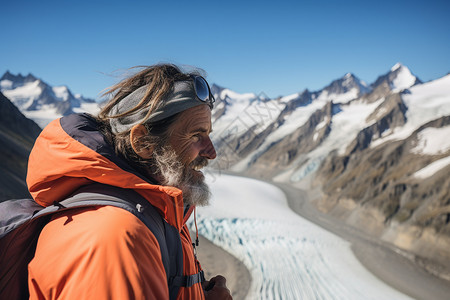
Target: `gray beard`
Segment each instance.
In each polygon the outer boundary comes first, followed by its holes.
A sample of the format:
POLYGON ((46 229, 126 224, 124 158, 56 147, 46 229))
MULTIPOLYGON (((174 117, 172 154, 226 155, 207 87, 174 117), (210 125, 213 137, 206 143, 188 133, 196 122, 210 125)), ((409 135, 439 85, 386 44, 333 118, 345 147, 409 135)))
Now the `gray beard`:
POLYGON ((208 186, 205 182, 203 177, 197 179, 192 176, 192 167, 198 165, 203 167, 208 164, 207 158, 198 157, 192 164, 185 166, 181 163, 176 153, 171 148, 167 146, 153 152, 153 172, 157 177, 161 184, 179 188, 183 193, 184 204, 187 204, 197 206, 208 206, 211 193, 208 186))

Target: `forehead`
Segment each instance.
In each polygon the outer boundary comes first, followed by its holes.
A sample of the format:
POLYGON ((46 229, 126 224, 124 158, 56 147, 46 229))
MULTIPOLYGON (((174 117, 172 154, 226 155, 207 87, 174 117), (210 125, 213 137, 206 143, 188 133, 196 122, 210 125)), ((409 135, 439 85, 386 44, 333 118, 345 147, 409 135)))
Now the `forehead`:
POLYGON ((211 125, 211 112, 210 108, 206 105, 200 105, 193 107, 186 110, 181 113, 178 119, 173 126, 173 130, 176 131, 178 130, 183 132, 200 131, 207 131, 208 134, 212 130, 211 125))

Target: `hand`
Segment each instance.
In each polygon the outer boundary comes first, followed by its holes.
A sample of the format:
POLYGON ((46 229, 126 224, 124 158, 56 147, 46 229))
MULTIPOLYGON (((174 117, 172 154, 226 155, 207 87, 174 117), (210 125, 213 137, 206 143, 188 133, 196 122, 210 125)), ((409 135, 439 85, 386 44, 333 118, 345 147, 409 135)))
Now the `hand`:
POLYGON ((219 275, 210 279, 210 281, 206 281, 202 284, 204 291, 205 298, 208 300, 209 299, 228 300, 232 300, 232 297, 229 289, 227 288, 226 283, 226 278, 220 275, 219 275))

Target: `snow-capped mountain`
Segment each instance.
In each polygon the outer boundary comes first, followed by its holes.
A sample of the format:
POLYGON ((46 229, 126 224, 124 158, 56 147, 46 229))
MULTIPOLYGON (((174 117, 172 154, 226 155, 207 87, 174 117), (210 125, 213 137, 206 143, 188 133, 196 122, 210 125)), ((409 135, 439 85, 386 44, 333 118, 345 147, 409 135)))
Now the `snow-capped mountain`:
POLYGON ((32 119, 42 127, 46 125, 52 120, 74 112, 83 112, 85 111, 95 113, 98 109, 98 103, 91 99, 85 98, 78 94, 73 94, 67 86, 57 86, 53 87, 31 74, 24 76, 20 74, 14 75, 7 71, 0 79, 0 89, 3 94, 14 103, 25 116, 32 119))
POLYGON ((403 84, 402 88, 410 87, 421 81, 415 77, 411 81, 411 74, 407 67, 397 64, 391 71, 377 79, 375 83, 369 86, 354 75, 349 73, 333 82, 321 90, 313 92, 306 90, 300 93, 276 99, 269 99, 259 100, 255 94, 238 95, 231 91, 223 88, 215 95, 219 102, 214 114, 214 125, 215 131, 213 137, 223 155, 221 163, 222 167, 226 165, 239 172, 250 169, 268 168, 269 173, 264 173, 270 177, 278 172, 281 166, 292 166, 303 165, 300 161, 292 164, 294 160, 308 160, 317 167, 317 160, 322 160, 329 151, 338 150, 343 151, 367 124, 365 119, 379 106, 376 113, 381 114, 393 104, 388 104, 395 101, 394 97, 383 98, 399 88, 399 84, 393 86, 391 82, 409 82, 410 86, 403 84), (332 129, 342 127, 346 130, 336 130, 331 133, 332 129), (314 149, 316 154, 305 155, 314 149), (327 138, 330 133, 332 137, 327 138), (322 144, 326 137, 326 142, 322 144))
POLYGON ((446 251, 445 259, 450 262, 450 253, 446 250, 450 245, 450 211, 448 207, 450 184, 450 111, 450 75, 423 84, 405 65, 397 64, 369 86, 352 74, 346 74, 321 90, 312 92, 307 90, 296 94, 275 99, 260 99, 254 94, 240 95, 224 88, 217 89, 214 94, 220 101, 214 112, 213 140, 218 150, 218 157, 212 166, 220 170, 226 169, 266 179, 290 183, 308 190, 316 190, 321 196, 312 200, 319 209, 406 249, 427 257, 446 251), (426 245, 430 242, 437 245, 432 252, 426 245))
POLYGON ((371 90, 364 81, 362 81, 354 75, 348 72, 344 77, 334 81, 329 85, 319 92, 318 98, 327 99, 333 99, 333 103, 344 103, 349 101, 369 92, 371 90))
POLYGON ((391 69, 388 73, 380 77, 372 84, 372 88, 376 87, 384 83, 387 83, 393 92, 399 92, 412 86, 417 84, 422 83, 417 77, 412 74, 408 68, 397 62, 391 69))

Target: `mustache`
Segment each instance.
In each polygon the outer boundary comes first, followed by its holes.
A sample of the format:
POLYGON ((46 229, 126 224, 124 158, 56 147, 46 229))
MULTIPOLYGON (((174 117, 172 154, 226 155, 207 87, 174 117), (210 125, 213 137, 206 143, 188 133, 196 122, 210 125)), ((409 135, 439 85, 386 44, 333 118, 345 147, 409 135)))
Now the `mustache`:
POLYGON ((206 158, 200 156, 195 159, 189 165, 190 168, 203 168, 207 166, 208 166, 209 162, 210 161, 206 158))

